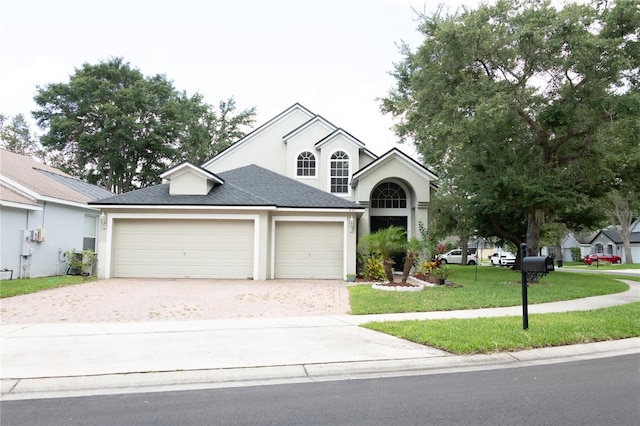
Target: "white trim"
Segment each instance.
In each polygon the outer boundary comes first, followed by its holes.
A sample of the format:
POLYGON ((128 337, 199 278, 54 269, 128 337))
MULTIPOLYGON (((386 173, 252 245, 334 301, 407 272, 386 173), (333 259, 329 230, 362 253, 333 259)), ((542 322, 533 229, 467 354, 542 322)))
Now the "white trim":
POLYGON ((133 219, 137 220, 156 219, 187 220, 253 220, 254 224, 253 280, 258 279, 259 273, 259 265, 260 219, 259 215, 245 214, 247 215, 227 214, 179 214, 157 213, 148 214, 132 213, 109 213, 107 216, 106 242, 105 271, 104 278, 109 279, 111 275, 111 256, 113 240, 113 233, 114 229, 113 224, 113 219, 133 219))
POLYGON ((276 255, 275 251, 276 243, 276 222, 343 222, 343 276, 346 276, 347 272, 348 248, 348 218, 343 216, 272 216, 271 221, 271 232, 270 267, 269 279, 275 279, 275 259, 276 255))
POLYGON ((8 201, 0 200, 0 207, 6 207, 26 210, 35 211, 42 211, 44 207, 30 204, 26 204, 17 202, 12 202, 8 201))
POLYGON ((185 162, 165 172, 160 175, 161 178, 170 180, 172 178, 180 176, 187 173, 193 173, 205 179, 213 181, 219 184, 223 184, 225 182, 212 172, 208 170, 199 168, 190 163, 185 162))
MULTIPOLYGON (((0 181, 6 185, 12 190, 17 192, 21 192, 25 195, 32 198, 36 202, 38 201, 51 202, 63 205, 93 210, 99 210, 100 208, 93 207, 85 203, 62 199, 43 195, 36 192, 5 177, 0 175, 0 181)), ((69 189, 80 195, 83 195, 70 188, 69 189)))
POLYGON ((289 140, 295 137, 303 132, 311 126, 317 123, 319 123, 325 127, 331 134, 339 129, 334 125, 322 117, 323 116, 316 115, 295 129, 283 136, 282 138, 285 143, 289 140))
POLYGON ((87 209, 94 211, 99 211, 102 207, 94 207, 85 203, 70 201, 49 197, 43 197, 39 199, 46 202, 51 202, 69 206, 87 209))
POLYGON ((406 167, 415 171, 429 181, 433 186, 433 181, 438 180, 438 177, 425 167, 409 157, 403 152, 395 148, 394 148, 385 154, 352 175, 351 187, 355 187, 360 179, 395 158, 399 161, 406 167))
POLYGON ((159 210, 255 210, 262 211, 275 210, 276 206, 231 206, 193 205, 167 204, 159 205, 134 205, 130 204, 124 205, 105 205, 94 205, 100 209, 123 209, 138 210, 142 209, 159 210))
POLYGON ((364 149, 365 146, 363 142, 360 141, 356 138, 341 128, 338 128, 315 144, 316 148, 320 149, 320 148, 329 143, 334 139, 339 136, 343 136, 348 141, 352 144, 358 147, 358 149, 364 149))
MULTIPOLYGON (((279 208, 275 206, 222 206, 200 205, 196 206, 180 205, 96 205, 96 210, 105 209, 109 209, 116 210, 120 209, 127 210, 139 210, 143 209, 156 210, 199 210, 252 211, 296 212, 334 213, 353 212, 365 212, 365 207, 357 208, 310 208, 299 208, 291 207, 279 208)), ((145 214, 143 213, 135 213, 138 214, 145 214)))
POLYGON ((0 175, 0 182, 4 183, 10 187, 15 191, 18 191, 32 198, 34 201, 40 199, 42 195, 32 190, 27 187, 16 182, 10 179, 5 176, 0 175))

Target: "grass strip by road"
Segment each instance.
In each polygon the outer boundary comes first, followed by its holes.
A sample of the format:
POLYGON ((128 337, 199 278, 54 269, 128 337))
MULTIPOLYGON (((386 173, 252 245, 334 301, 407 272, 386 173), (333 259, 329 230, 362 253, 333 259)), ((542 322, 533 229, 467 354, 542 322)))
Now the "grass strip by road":
MULTIPOLYGON (((427 287, 421 292, 401 292, 377 290, 366 284, 348 287, 352 314, 367 314, 440 311, 515 306, 522 304, 521 276, 519 272, 506 268, 458 266, 451 265, 452 274, 450 278, 457 286, 443 286, 427 287)), ((542 278, 539 283, 528 285, 528 303, 534 304, 575 299, 600 295, 618 293, 628 290, 629 286, 617 280, 615 276, 600 274, 584 274, 568 272, 552 272, 542 278)), ((617 277, 629 280, 635 278, 625 277, 617 277)))
POLYGON ((33 278, 10 280, 4 280, 0 281, 0 298, 12 297, 13 296, 33 293, 49 289, 85 283, 90 281, 94 281, 98 278, 94 277, 77 276, 66 275, 62 276, 53 276, 49 277, 33 278))
POLYGON ((515 351, 538 348, 613 340, 640 336, 640 301, 624 305, 587 311, 529 315, 529 330, 522 330, 522 317, 507 317, 464 319, 393 321, 365 323, 363 327, 395 336, 417 343, 441 349, 454 354, 484 354, 508 351, 515 351))

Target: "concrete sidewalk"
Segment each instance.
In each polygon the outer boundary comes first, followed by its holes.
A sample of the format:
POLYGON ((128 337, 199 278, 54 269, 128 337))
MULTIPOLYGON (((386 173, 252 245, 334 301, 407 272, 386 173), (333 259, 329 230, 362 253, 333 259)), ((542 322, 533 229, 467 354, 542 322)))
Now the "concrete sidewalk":
MULTIPOLYGON (((7 400, 95 394, 120 393, 312 381, 408 374, 424 374, 485 368, 516 367, 541 362, 551 362, 634 353, 640 353, 640 338, 617 341, 487 355, 459 356, 359 327, 363 323, 371 321, 508 316, 522 315, 522 307, 480 309, 482 310, 360 316, 342 315, 279 318, 162 322, 5 325, 1 326, 0 371, 2 399, 7 400)), ((561 302, 529 306, 529 314, 593 309, 640 301, 640 283, 626 280, 631 289, 622 293, 561 302)))

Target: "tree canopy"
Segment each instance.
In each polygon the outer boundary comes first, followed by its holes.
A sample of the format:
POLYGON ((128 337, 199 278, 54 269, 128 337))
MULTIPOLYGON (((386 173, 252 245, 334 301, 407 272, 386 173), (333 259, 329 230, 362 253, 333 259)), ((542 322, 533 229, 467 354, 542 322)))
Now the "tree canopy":
MULTIPOLYGON (((393 72, 397 85, 382 101, 381 110, 396 118, 395 130, 400 139, 414 142, 427 163, 468 197, 467 211, 480 235, 501 237, 518 245, 526 241, 532 254, 537 252, 541 227, 546 222, 558 222, 574 227, 594 225, 601 217, 601 211, 592 208, 592 201, 608 192, 615 179, 615 169, 602 159, 610 155, 601 135, 604 126, 631 119, 632 92, 637 91, 640 72, 640 10, 634 1, 621 0, 616 3, 570 4, 558 10, 548 1, 530 0, 499 0, 493 5, 485 4, 474 10, 463 8, 461 12, 444 17, 441 10, 431 16, 421 15, 422 44, 413 52, 407 45, 402 47, 403 58, 393 72)), ((639 146, 637 137, 631 148, 639 146)))
POLYGON ((145 76, 121 58, 114 58, 95 65, 86 63, 74 73, 66 83, 54 83, 37 89, 35 100, 40 109, 33 112, 33 116, 46 133, 40 139, 54 165, 88 182, 101 185, 117 193, 124 192, 158 183, 160 174, 172 165, 184 161, 199 163, 228 146, 234 138, 242 135, 244 127, 253 124, 256 108, 243 111, 234 117, 235 103, 233 98, 221 103, 220 115, 197 94, 190 96, 174 88, 172 83, 163 75, 145 76))
POLYGON ((44 153, 36 135, 32 132, 29 124, 21 113, 10 119, 0 113, 0 147, 12 152, 43 160, 44 153))

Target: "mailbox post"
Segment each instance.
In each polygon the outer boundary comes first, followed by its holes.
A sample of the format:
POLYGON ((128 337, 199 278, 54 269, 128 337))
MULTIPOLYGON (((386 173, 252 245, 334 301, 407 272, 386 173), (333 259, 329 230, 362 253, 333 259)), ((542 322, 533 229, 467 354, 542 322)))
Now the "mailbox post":
POLYGON ((527 297, 528 277, 535 277, 536 279, 554 270, 553 258, 543 256, 527 257, 526 252, 527 245, 523 242, 521 245, 521 262, 522 284, 523 316, 523 327, 526 331, 528 328, 528 302, 527 297))
POLYGON ((521 264, 522 286, 522 291, 523 323, 523 329, 526 330, 528 329, 528 307, 527 278, 527 274, 525 266, 526 250, 527 246, 526 243, 522 243, 520 247, 521 249, 521 264))

